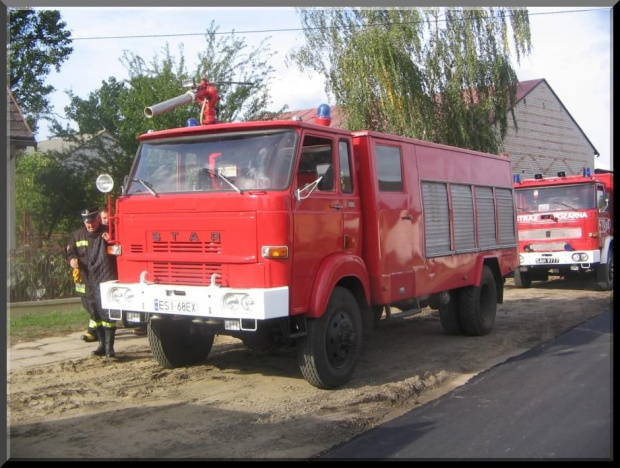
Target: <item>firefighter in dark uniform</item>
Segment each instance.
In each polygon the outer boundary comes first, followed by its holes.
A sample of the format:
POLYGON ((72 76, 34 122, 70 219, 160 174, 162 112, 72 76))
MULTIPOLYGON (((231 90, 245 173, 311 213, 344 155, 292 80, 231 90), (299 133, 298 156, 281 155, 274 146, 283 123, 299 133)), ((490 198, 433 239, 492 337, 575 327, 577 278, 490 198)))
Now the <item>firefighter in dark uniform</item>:
POLYGON ((81 211, 83 226, 72 233, 71 239, 66 248, 67 259, 73 271, 76 293, 81 296, 82 304, 89 315, 89 330, 94 330, 99 346, 91 353, 96 356, 106 356, 106 359, 115 358, 114 344, 116 328, 116 324, 101 307, 99 283, 117 278, 115 264, 109 257, 106 248, 109 237, 107 227, 101 221, 98 208, 91 208, 81 211))

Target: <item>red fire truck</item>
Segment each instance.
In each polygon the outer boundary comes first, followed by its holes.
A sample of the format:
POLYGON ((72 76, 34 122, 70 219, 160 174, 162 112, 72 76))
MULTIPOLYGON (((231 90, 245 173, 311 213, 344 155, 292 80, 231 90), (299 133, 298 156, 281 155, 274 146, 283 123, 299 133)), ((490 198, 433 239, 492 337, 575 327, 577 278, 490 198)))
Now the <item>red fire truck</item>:
POLYGON ((532 282, 539 280, 546 281, 550 275, 567 277, 571 275, 594 276, 601 290, 611 290, 613 286, 613 173, 596 170, 593 175, 587 167, 580 175, 567 175, 561 171, 556 177, 544 177, 540 175, 521 181, 515 176, 515 196, 517 211, 520 265, 514 274, 515 285, 519 287, 530 287, 532 282))
POLYGON ((497 304, 502 302, 504 278, 518 266, 516 223, 509 158, 368 131, 351 132, 330 127, 329 106, 320 105, 314 124, 297 119, 217 124, 212 111, 217 95, 210 83, 205 79, 189 93, 145 109, 149 117, 194 101, 203 102, 203 122, 190 122, 188 126, 143 134, 131 172, 117 198, 111 222, 115 238, 109 251, 117 256, 118 280, 101 284, 103 307, 128 322, 147 321, 149 343, 158 364, 168 368, 204 362, 217 334, 237 337, 250 347, 268 347, 279 343, 297 346, 299 364, 304 377, 317 388, 335 388, 350 381, 362 347, 362 338, 385 313, 419 310, 433 300, 438 304, 443 329, 449 334, 486 335, 493 328, 497 304))

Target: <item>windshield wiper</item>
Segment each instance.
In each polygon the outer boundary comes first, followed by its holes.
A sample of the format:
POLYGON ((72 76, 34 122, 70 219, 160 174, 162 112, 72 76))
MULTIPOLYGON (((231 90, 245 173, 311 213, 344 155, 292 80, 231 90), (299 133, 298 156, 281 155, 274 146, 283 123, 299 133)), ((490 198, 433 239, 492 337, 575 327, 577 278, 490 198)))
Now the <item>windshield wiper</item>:
POLYGON ((242 193, 242 190, 239 188, 231 181, 220 173, 212 170, 208 168, 202 168, 201 170, 206 172, 209 174, 214 175, 220 178, 225 181, 228 185, 240 194, 242 193))
POLYGON ((149 182, 139 179, 130 179, 131 182, 135 182, 139 183, 145 187, 149 193, 151 193, 153 196, 158 197, 158 195, 154 190, 149 182))
POLYGON ((563 206, 573 210, 577 210, 580 208, 577 208, 568 204, 561 202, 555 201, 550 202, 550 204, 553 204, 563 206))

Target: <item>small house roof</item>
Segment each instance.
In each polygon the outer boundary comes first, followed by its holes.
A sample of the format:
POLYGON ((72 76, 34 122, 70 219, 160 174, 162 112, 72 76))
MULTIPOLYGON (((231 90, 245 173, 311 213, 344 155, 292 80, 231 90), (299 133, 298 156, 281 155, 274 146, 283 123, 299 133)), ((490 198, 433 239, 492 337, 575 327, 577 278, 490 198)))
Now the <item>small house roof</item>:
POLYGON ((20 108, 16 102, 9 88, 7 86, 7 92, 9 104, 9 138, 10 142, 20 148, 24 148, 30 146, 36 147, 37 143, 33 133, 29 127, 24 117, 20 108))

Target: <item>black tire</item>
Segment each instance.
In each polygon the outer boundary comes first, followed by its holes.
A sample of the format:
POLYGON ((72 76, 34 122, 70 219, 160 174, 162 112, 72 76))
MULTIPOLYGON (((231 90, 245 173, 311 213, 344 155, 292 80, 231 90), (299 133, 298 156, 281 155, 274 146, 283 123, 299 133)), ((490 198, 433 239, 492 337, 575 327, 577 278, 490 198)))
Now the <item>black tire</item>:
POLYGON ((215 335, 200 329, 200 325, 195 325, 188 319, 178 320, 164 319, 162 320, 149 320, 148 325, 148 336, 150 347, 157 362, 164 368, 175 368, 194 364, 205 361, 212 347, 215 335))
POLYGON ((456 290, 445 291, 437 295, 438 299, 438 307, 440 320, 444 331, 446 334, 455 335, 463 335, 463 329, 460 323, 459 314, 458 290, 456 290))
POLYGON ((531 285, 532 281, 530 275, 526 272, 520 272, 518 269, 514 271, 514 283, 516 287, 521 288, 529 288, 531 285))
POLYGON ((362 327, 359 307, 352 293, 346 289, 337 286, 332 293, 325 312, 320 318, 307 320, 307 335, 297 340, 297 346, 299 366, 304 377, 311 385, 321 389, 330 389, 338 387, 349 381, 355 369, 362 346, 362 327))
POLYGON ((459 321, 464 333, 470 336, 480 336, 488 334, 492 329, 494 324, 497 307, 497 293, 495 279, 491 270, 488 266, 484 266, 483 268, 480 286, 471 286, 459 289, 459 321))
POLYGON ((613 289, 613 251, 611 245, 608 251, 607 264, 599 264, 597 268, 597 283, 600 290, 604 291, 608 291, 613 289))

